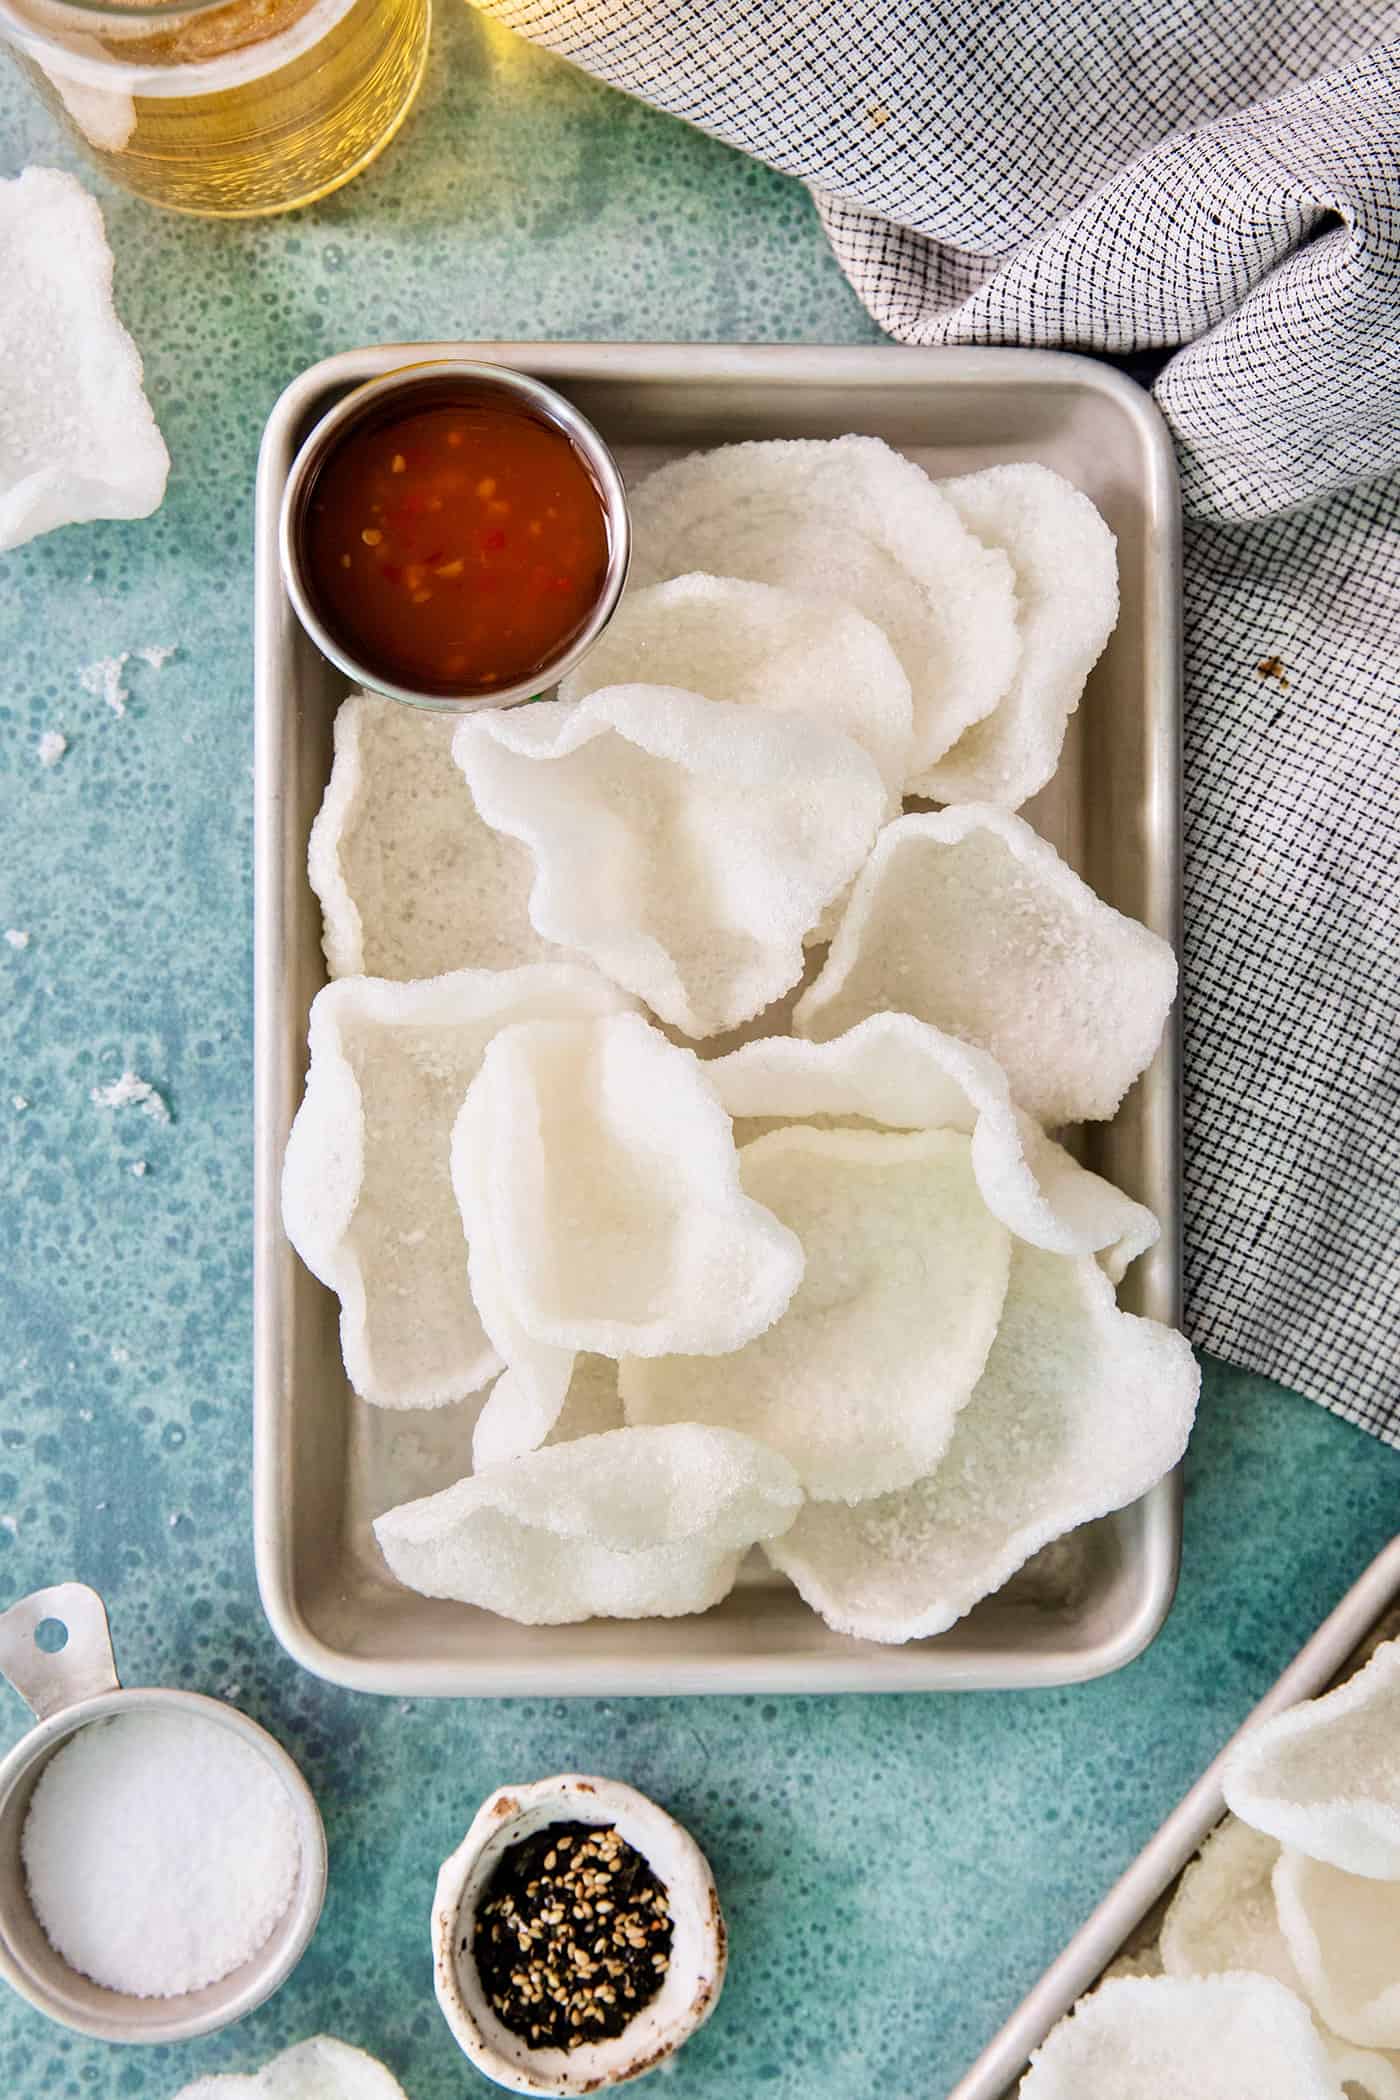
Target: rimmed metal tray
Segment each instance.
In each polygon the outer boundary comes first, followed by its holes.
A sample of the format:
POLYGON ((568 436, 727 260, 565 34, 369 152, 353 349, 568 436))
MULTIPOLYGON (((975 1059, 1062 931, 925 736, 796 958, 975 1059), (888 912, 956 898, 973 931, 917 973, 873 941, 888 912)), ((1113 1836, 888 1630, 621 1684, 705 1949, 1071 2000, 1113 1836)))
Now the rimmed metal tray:
POLYGON ((1222 1783, 1225 1762, 1236 1740, 1270 1716, 1320 1694, 1358 1668, 1383 1621, 1400 1613, 1400 1535, 1384 1549, 1321 1626, 1164 1823, 948 2096, 948 2100, 1012 2100, 1030 2057, 1069 2008, 1096 1984, 1120 1952, 1135 1951, 1155 1934, 1165 1902, 1183 1871, 1226 1812, 1222 1783))
MULTIPOLYGON (((465 1427, 452 1410, 408 1416, 366 1408, 348 1391, 338 1350, 335 1300, 298 1263, 280 1229, 278 1183, 284 1142, 303 1088, 307 1007, 324 980, 319 911, 305 875, 307 835, 329 772, 333 712, 346 687, 299 630, 279 579, 275 529, 284 477, 303 435, 348 387, 416 359, 465 355, 512 364, 548 379, 595 421, 630 480, 671 455, 729 440, 876 433, 939 476, 1026 458, 1057 468, 1092 496, 1118 537, 1123 613, 1074 721, 1057 781, 1025 812, 1105 898, 1175 941, 1179 916, 1179 507, 1169 438, 1148 397, 1112 370, 1072 356, 1024 351, 450 343, 384 346, 344 353, 310 368, 283 393, 265 428, 257 482, 256 749, 255 1532, 260 1593, 275 1633, 303 1667, 355 1688, 402 1695, 691 1693, 1021 1687, 1077 1681, 1123 1666, 1153 1638, 1172 1600, 1180 1544, 1179 1484, 1170 1479, 1133 1507, 1073 1534, 942 1637, 891 1649, 833 1634, 776 1575, 749 1569, 724 1604, 694 1620, 530 1628, 402 1590, 387 1576, 368 1526, 378 1509, 447 1482, 461 1469, 465 1427)), ((1164 1239, 1125 1280, 1122 1303, 1170 1323, 1179 1320, 1179 1043, 1174 1032, 1115 1120, 1085 1135, 1083 1157, 1160 1214, 1164 1239)))

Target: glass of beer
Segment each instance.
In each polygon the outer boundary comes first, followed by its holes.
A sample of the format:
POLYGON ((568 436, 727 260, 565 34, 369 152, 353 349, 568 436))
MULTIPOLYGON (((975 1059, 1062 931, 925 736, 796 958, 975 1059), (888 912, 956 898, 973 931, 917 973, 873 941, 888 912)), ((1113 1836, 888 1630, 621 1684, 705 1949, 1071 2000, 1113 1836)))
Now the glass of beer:
POLYGON ((0 34, 34 85, 114 180, 157 205, 187 213, 220 217, 258 216, 293 209, 337 189, 374 160, 396 133, 412 105, 427 58, 431 0, 134 0, 0 0, 0 34))

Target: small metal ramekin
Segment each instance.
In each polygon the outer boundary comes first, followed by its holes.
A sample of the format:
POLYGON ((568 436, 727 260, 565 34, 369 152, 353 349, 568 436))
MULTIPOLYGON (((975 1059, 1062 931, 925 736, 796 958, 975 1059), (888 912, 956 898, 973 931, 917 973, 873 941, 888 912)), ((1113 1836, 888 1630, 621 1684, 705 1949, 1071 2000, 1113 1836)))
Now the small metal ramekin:
POLYGON ((31 1707, 39 1721, 0 1764, 0 1977, 47 2017, 79 2032, 116 2043, 166 2043, 194 2038, 227 2026, 265 2001, 291 1973, 310 1940, 320 1915, 328 1873, 325 1835, 314 1797, 293 1761, 263 1728, 223 1701, 176 1689, 120 1687, 104 1605, 95 1590, 70 1582, 32 1593, 0 1615, 0 1670, 31 1707), (240 1967, 201 1989, 168 1998, 141 1998, 104 1988, 72 1968, 47 1940, 30 1903, 21 1855, 21 1837, 34 1788, 52 1756, 86 1725, 111 1717, 159 1710, 197 1716, 229 1729, 264 1757, 286 1790, 300 1843, 300 1866, 289 1904, 264 1945, 240 1967), (67 1644, 56 1654, 41 1649, 35 1634, 50 1619, 67 1628, 67 1644))
POLYGON ((580 661, 605 628, 622 594, 630 557, 630 523, 624 487, 616 463, 597 431, 571 402, 544 383, 513 368, 468 360, 443 359, 404 366, 352 389, 313 427, 293 462, 285 486, 279 524, 280 563, 285 587, 300 622, 324 656, 360 685, 416 706, 448 714, 507 707, 536 698, 580 661), (592 613, 557 656, 517 685, 451 694, 430 693, 394 684, 372 666, 360 661, 320 617, 306 572, 303 531, 307 507, 320 470, 336 445, 362 420, 382 414, 387 401, 409 408, 412 394, 447 395, 457 386, 505 396, 565 434, 586 466, 603 502, 608 540, 608 560, 602 587, 592 613))

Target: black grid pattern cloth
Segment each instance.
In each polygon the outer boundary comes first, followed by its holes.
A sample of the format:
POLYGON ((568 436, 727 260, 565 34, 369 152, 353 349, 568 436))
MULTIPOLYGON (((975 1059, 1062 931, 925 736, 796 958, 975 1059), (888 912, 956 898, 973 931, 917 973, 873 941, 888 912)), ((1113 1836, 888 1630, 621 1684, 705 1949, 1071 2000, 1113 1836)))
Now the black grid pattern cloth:
POLYGON ((1400 344, 1400 8, 1329 0, 962 0, 486 0, 489 12, 589 70, 809 182, 839 261, 883 328, 906 343, 1012 343, 1165 358, 1153 388, 1176 441, 1187 515, 1186 1118, 1187 1330, 1201 1347, 1300 1390, 1400 1445, 1400 344))

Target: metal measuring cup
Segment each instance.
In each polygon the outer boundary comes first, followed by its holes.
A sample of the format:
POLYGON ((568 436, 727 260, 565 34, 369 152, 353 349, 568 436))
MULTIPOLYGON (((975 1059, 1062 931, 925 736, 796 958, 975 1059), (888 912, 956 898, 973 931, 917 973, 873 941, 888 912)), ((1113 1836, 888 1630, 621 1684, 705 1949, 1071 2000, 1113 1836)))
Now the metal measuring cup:
POLYGON ((314 1797, 294 1762, 263 1728, 221 1700, 177 1689, 121 1687, 118 1679, 105 1606, 96 1591, 77 1582, 37 1590, 0 1615, 0 1671, 35 1713, 38 1722, 0 1763, 0 1976, 44 2015, 75 2030, 114 2043, 162 2043, 189 2039, 230 2025, 264 2001, 288 1976, 310 1941, 323 1904, 327 1871, 325 1835, 314 1797), (158 1710, 185 1712, 230 1729, 265 1758, 285 1788, 300 1840, 300 1867, 290 1903, 267 1940, 249 1960, 212 1985, 177 1996, 145 1999, 106 1989, 72 1968, 48 1941, 32 1909, 21 1859, 21 1837, 33 1790, 53 1754, 83 1727, 108 1717, 158 1710), (67 1631, 67 1642, 55 1653, 40 1647, 35 1636, 44 1621, 58 1621, 67 1631))

